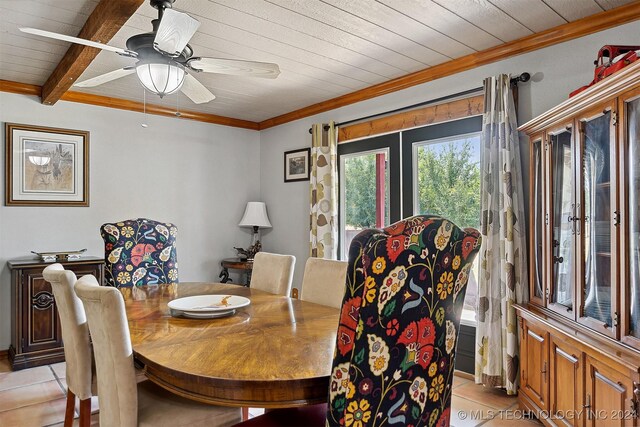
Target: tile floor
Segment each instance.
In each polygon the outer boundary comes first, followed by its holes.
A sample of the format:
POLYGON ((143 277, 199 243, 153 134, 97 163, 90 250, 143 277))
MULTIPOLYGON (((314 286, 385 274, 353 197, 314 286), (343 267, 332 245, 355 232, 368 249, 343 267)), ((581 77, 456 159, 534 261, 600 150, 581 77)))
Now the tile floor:
MULTIPOLYGON (((65 367, 64 363, 39 367, 11 372, 7 359, 0 359, 0 427, 28 427, 59 426, 63 425, 66 398, 65 367)), ((454 379, 453 388, 452 415, 451 425, 456 427, 479 426, 505 426, 515 424, 525 426, 537 426, 542 425, 537 421, 519 420, 516 399, 498 390, 489 390, 473 383, 473 381, 457 374, 454 379)), ((97 399, 92 404, 92 426, 99 426, 97 399)), ((263 411, 259 409, 252 409, 249 416, 255 416, 263 411)))

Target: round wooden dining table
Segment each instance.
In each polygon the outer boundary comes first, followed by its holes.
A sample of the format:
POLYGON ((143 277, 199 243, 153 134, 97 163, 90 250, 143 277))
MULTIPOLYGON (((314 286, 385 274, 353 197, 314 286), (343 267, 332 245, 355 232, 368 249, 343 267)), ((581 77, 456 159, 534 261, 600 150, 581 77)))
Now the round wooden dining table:
POLYGON ((145 373, 150 380, 176 394, 198 401, 228 406, 273 408, 302 406, 326 401, 339 316, 337 309, 240 286, 214 283, 181 283, 175 284, 121 289, 125 302, 134 355, 144 366, 145 373), (193 319, 171 316, 167 303, 176 298, 206 294, 237 295, 250 298, 250 305, 239 309, 232 316, 212 319, 193 319))

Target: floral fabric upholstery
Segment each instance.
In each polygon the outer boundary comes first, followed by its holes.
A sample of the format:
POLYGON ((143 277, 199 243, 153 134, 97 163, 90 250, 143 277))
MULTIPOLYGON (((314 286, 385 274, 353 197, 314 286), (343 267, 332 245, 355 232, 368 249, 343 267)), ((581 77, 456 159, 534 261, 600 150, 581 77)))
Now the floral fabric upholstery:
POLYGON ((176 243, 177 227, 170 223, 164 223, 142 218, 114 223, 108 223, 101 226, 100 231, 105 244, 105 277, 107 285, 118 287, 128 287, 150 285, 156 285, 162 283, 178 283, 178 267, 176 249, 176 243))
POLYGON ((391 425, 404 426, 449 426, 455 350, 458 336, 460 319, 470 269, 480 246, 480 234, 474 229, 461 229, 441 217, 424 215, 408 218, 381 230, 364 230, 351 243, 345 295, 342 306, 329 392, 328 425, 354 427, 391 425))

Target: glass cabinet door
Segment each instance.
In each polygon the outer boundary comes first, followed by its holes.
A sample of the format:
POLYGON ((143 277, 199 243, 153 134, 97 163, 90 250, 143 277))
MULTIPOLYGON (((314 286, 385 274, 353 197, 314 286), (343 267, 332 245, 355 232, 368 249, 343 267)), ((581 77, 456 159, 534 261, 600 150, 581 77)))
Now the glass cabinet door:
POLYGON ((572 146, 572 126, 567 126, 561 130, 549 133, 551 176, 551 198, 549 202, 551 214, 551 238, 548 247, 551 251, 550 258, 550 269, 551 277, 548 307, 553 309, 564 315, 573 317, 574 294, 572 277, 574 265, 574 221, 576 205, 574 198, 574 184, 572 146))
POLYGON ((543 204, 544 187, 545 183, 543 166, 545 161, 542 138, 532 138, 531 151, 531 171, 530 192, 533 201, 532 212, 533 217, 532 220, 533 227, 530 238, 531 249, 530 254, 531 271, 530 286, 530 292, 531 300, 540 305, 546 305, 544 273, 545 269, 543 265, 544 261, 543 242, 545 219, 545 212, 543 204))
POLYGON ((640 346, 640 144, 640 90, 636 90, 631 97, 623 101, 626 142, 624 162, 626 171, 626 181, 622 187, 626 187, 626 225, 624 239, 626 243, 623 258, 627 260, 622 285, 627 289, 623 289, 624 307, 626 311, 623 335, 632 339, 624 339, 636 346, 640 346))
POLYGON ((599 331, 615 336, 617 319, 615 319, 615 288, 612 278, 612 258, 613 236, 612 207, 614 203, 611 180, 612 141, 615 141, 615 133, 612 129, 612 108, 608 106, 580 121, 581 127, 580 138, 581 146, 578 152, 581 167, 579 172, 580 186, 579 205, 576 210, 578 218, 574 218, 576 236, 581 245, 579 269, 580 273, 577 281, 580 291, 580 307, 579 320, 599 331))

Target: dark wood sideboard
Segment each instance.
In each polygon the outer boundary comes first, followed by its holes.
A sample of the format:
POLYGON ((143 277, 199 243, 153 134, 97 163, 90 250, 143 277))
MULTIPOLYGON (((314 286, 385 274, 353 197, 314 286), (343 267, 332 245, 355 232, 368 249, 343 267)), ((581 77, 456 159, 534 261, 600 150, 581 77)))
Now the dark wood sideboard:
MULTIPOLYGON (((43 279, 42 270, 52 263, 47 263, 31 258, 12 259, 7 263, 11 273, 11 344, 8 351, 9 359, 12 369, 16 370, 64 361, 64 356, 60 322, 55 302, 50 284, 43 279)), ((89 274, 95 275, 99 282, 103 284, 104 270, 104 259, 96 257, 84 257, 79 260, 61 262, 65 269, 73 271, 78 277, 89 274)))

